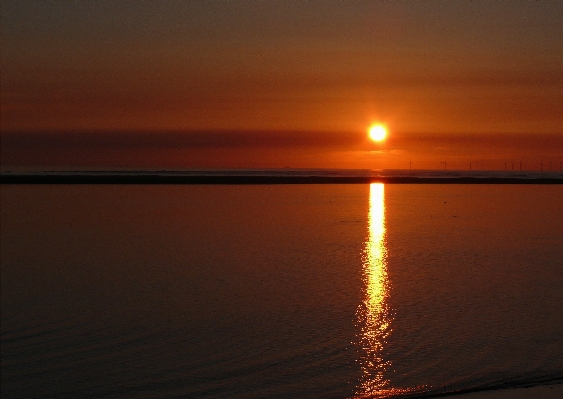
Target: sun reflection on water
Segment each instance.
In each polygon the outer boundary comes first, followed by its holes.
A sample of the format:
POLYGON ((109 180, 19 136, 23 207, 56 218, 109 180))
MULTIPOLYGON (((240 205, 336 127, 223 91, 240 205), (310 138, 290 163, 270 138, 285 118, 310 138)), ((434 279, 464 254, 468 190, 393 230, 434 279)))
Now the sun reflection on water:
POLYGON ((383 374, 389 365, 382 357, 382 351, 387 337, 391 330, 389 313, 387 301, 389 286, 387 271, 387 250, 385 244, 385 217, 384 184, 370 184, 370 191, 368 221, 368 235, 365 245, 363 259, 364 299, 358 310, 358 322, 361 328, 359 339, 361 353, 360 362, 362 373, 357 393, 358 397, 370 397, 387 396, 383 393, 389 389, 389 382, 383 374))
POLYGON ((409 393, 424 391, 426 387, 408 388, 394 388, 384 374, 391 365, 391 361, 383 358, 383 351, 387 338, 392 331, 391 324, 392 320, 388 304, 390 283, 387 272, 387 257, 384 188, 384 183, 372 183, 370 187, 368 222, 368 236, 365 243, 363 258, 364 298, 357 311, 357 322, 360 328, 358 343, 360 347, 360 354, 359 361, 362 372, 356 392, 356 398, 386 398, 403 395, 409 393))
POLYGON ((388 254, 386 238, 385 204, 384 183, 372 183, 370 187, 368 222, 368 236, 365 242, 364 251, 362 259, 364 290, 363 299, 357 310, 357 322, 360 330, 357 341, 360 348, 359 361, 362 373, 356 391, 355 398, 384 398, 399 397, 408 394, 426 392, 429 386, 420 386, 412 388, 401 388, 393 387, 390 380, 386 376, 386 371, 391 367, 391 360, 383 358, 383 350, 387 343, 387 339, 392 331, 392 318, 389 307, 390 283, 387 271, 387 258, 388 254))

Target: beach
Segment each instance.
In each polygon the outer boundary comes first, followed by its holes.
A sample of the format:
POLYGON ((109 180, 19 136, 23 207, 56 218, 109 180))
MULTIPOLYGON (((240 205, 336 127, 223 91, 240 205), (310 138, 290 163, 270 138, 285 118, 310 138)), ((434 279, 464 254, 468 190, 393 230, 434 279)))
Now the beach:
POLYGON ((526 399, 530 398, 537 399, 559 399, 563 397, 563 385, 548 385, 546 386, 540 386, 525 388, 510 389, 478 392, 462 395, 458 395, 460 399, 526 399))

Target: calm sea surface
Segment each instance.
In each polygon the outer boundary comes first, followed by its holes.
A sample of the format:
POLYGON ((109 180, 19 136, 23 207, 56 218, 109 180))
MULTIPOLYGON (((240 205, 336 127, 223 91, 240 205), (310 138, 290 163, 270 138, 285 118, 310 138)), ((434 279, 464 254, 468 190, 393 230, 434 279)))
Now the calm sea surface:
POLYGON ((1 398, 46 398, 77 397, 108 398, 337 398, 430 396, 437 393, 563 383, 563 185, 390 185, 154 186, 130 185, 65 186, 45 185, 2 185, 1 196, 1 398))

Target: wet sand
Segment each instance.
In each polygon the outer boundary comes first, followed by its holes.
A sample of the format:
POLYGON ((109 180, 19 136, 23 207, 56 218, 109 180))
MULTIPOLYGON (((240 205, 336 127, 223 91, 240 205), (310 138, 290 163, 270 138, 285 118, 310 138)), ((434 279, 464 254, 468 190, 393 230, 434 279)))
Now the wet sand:
POLYGON ((557 385, 539 386, 527 388, 507 389, 470 393, 454 396, 462 399, 526 399, 530 398, 537 399, 558 399, 563 398, 563 384, 557 385))

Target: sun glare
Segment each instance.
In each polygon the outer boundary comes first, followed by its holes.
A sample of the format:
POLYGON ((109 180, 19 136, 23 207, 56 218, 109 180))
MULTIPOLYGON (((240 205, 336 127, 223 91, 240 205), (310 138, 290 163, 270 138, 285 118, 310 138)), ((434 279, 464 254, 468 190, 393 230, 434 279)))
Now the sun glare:
POLYGON ((378 142, 382 141, 386 138, 387 134, 387 130, 385 126, 380 124, 376 125, 374 125, 369 128, 369 136, 371 140, 378 142))

